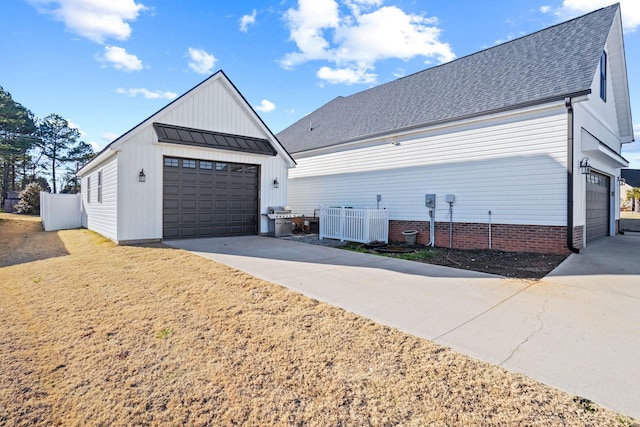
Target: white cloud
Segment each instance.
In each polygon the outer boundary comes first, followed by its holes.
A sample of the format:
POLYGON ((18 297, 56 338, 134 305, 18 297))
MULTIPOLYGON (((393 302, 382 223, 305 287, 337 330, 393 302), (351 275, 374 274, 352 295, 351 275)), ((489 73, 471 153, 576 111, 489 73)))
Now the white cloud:
POLYGON ((80 127, 80 126, 71 121, 68 121, 68 124, 69 128, 74 128, 79 131, 80 137, 82 137, 83 138, 87 136, 87 133, 83 130, 80 127))
POLYGON ((56 20, 63 22, 68 31, 86 38, 98 43, 102 43, 109 38, 124 40, 128 39, 131 33, 131 28, 128 21, 134 21, 138 16, 140 12, 146 9, 144 5, 133 0, 26 0, 40 12, 51 16, 56 20))
POLYGON ((267 113, 273 111, 276 107, 274 103, 268 100, 264 99, 259 106, 255 106, 253 107, 255 110, 267 113))
POLYGON ((251 25, 255 24, 257 12, 254 8, 251 15, 243 15, 240 20, 240 31, 245 32, 247 32, 249 24, 250 25, 251 25))
MULTIPOLYGON (((559 19, 564 20, 572 18, 612 4, 612 0, 563 0, 562 6, 556 9, 547 6, 540 9, 543 13, 553 12, 559 19)), ((618 0, 621 6, 623 26, 627 31, 634 32, 640 25, 640 2, 637 0, 618 0)))
POLYGON ((335 64, 335 68, 324 66, 319 69, 318 76, 331 83, 374 83, 376 75, 372 73, 376 62, 391 58, 407 60, 417 57, 434 58, 441 63, 454 59, 455 55, 449 45, 440 41, 441 30, 437 27, 437 18, 430 18, 422 15, 408 14, 396 6, 381 6, 383 0, 343 0, 343 5, 347 7, 341 9, 337 0, 298 0, 298 9, 290 8, 284 16, 290 31, 290 37, 297 45, 299 51, 288 53, 280 62, 281 67, 288 69, 309 61, 320 60, 335 64))
POLYGON ((98 60, 108 63, 116 69, 129 72, 134 71, 139 71, 143 69, 143 63, 136 55, 128 53, 124 48, 113 46, 105 46, 102 54, 97 56, 98 60))
POLYGON ((635 124, 633 127, 634 138, 635 140, 640 142, 640 122, 639 124, 635 124))
POLYGON ((217 61, 213 54, 209 54, 209 53, 202 49, 196 49, 190 47, 188 50, 188 55, 190 59, 189 64, 190 68, 197 73, 202 74, 210 74, 214 66, 216 61, 217 61))
POLYGON ((118 88, 117 93, 133 97, 140 95, 147 99, 166 99, 171 100, 177 98, 177 93, 172 92, 168 91, 153 91, 143 88, 129 88, 131 89, 118 88))
POLYGON ((98 152, 100 149, 100 148, 99 144, 94 141, 90 141, 88 142, 87 142, 92 148, 94 152, 98 152))
POLYGON ((119 137, 119 135, 113 132, 106 132, 102 134, 102 138, 104 141, 109 142, 109 143, 113 141, 117 138, 119 137))
POLYGON ((348 68, 339 68, 333 69, 326 66, 322 66, 317 73, 318 78, 333 84, 345 84, 349 85, 353 84, 362 83, 374 84, 376 82, 377 74, 366 73, 366 69, 348 68))

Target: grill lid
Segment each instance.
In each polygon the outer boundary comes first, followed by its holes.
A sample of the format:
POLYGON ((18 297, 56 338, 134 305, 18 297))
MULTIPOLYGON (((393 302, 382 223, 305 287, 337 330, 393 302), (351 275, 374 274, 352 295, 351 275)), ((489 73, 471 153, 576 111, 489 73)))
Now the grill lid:
POLYGON ((290 207, 286 206, 271 206, 269 207, 268 208, 268 213, 271 214, 287 214, 291 213, 290 207))

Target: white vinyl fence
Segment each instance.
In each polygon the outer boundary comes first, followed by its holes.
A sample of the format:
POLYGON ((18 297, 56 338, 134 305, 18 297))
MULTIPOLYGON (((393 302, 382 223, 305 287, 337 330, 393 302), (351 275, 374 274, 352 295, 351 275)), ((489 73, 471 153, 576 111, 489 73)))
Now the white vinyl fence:
POLYGON ((81 227, 81 194, 53 194, 45 192, 40 192, 40 215, 44 230, 49 231, 77 228, 81 227))
POLYGON ((321 207, 320 212, 320 239, 327 238, 336 239, 364 243, 381 242, 388 243, 389 211, 384 209, 357 209, 341 207, 321 207))

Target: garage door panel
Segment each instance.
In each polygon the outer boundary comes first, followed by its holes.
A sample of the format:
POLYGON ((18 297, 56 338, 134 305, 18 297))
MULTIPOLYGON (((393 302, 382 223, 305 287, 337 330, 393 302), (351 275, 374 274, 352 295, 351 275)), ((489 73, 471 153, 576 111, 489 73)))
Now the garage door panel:
POLYGON ((196 208, 197 204, 197 200, 193 199, 194 200, 187 199, 183 199, 180 204, 181 209, 183 210, 188 209, 192 210, 196 208))
POLYGON ((170 210, 174 210, 178 208, 179 206, 179 200, 175 199, 173 199, 165 198, 164 203, 165 211, 170 210))
POLYGON ((610 177, 594 172, 586 176, 587 183, 586 198, 586 241, 590 242, 609 235, 610 213, 610 198, 609 193, 610 181, 610 177))
POLYGON ((178 238, 257 234, 258 230, 258 182, 259 166, 251 165, 171 158, 167 157, 164 162, 163 207, 163 238, 178 238))
POLYGON ((180 237, 184 238, 197 237, 197 228, 195 227, 185 226, 181 226, 180 229, 180 237))
POLYGON ((181 194, 184 198, 184 196, 190 197, 188 196, 195 197, 197 194, 197 187, 192 185, 183 185, 181 188, 181 194))
POLYGON ((202 214, 199 214, 198 217, 198 221, 200 224, 205 223, 211 223, 213 220, 213 215, 210 213, 206 213, 202 214))
POLYGON ((211 200, 205 200, 199 199, 198 202, 198 208, 201 210, 211 210, 213 207, 213 201, 211 200))
POLYGON ((168 195, 172 195, 175 196, 179 195, 179 187, 176 185, 166 185, 164 189, 164 194, 168 196, 168 195))

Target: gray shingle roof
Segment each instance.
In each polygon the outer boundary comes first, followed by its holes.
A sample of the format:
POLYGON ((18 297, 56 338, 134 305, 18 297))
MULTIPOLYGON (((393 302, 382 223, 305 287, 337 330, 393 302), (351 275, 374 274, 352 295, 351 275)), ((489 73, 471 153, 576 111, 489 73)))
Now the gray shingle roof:
POLYGON ((589 90, 619 5, 616 4, 511 41, 346 97, 338 97, 303 118, 278 134, 277 139, 292 153, 321 148, 393 131, 470 117, 582 93, 589 90))
POLYGON ((621 176, 625 179, 626 183, 632 186, 632 187, 636 187, 640 188, 640 169, 622 169, 621 172, 621 176))

